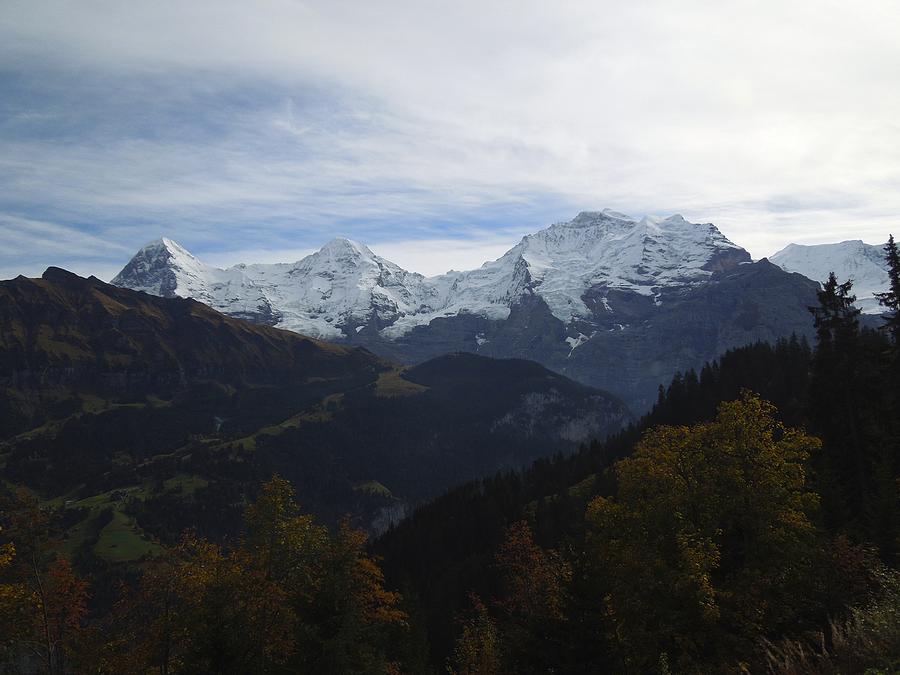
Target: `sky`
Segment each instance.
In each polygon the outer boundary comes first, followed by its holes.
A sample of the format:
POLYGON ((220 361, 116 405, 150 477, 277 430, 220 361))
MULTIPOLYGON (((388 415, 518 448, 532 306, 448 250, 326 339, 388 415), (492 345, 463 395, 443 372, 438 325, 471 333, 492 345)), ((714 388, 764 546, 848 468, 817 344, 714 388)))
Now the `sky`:
POLYGON ((820 243, 856 239, 878 244, 900 229, 900 12, 895 1, 694 0, 625 2, 433 1, 161 0, 0 0, 0 278, 39 274, 50 264, 109 280, 145 242, 167 235, 213 265, 297 260, 335 236, 349 236, 408 269, 428 274, 472 268, 497 257, 528 233, 588 210, 611 208, 636 216, 681 214, 694 222, 711 222, 758 259, 791 243, 820 243))

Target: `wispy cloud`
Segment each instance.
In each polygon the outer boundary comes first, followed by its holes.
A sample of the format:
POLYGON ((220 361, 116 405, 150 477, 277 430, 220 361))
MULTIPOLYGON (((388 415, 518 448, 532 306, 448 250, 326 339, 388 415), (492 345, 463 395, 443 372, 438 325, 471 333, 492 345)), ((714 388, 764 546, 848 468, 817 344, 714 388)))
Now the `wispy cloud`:
POLYGON ((23 274, 27 276, 38 276, 51 264, 67 268, 80 274, 87 275, 93 274, 104 279, 110 278, 114 265, 113 261, 130 253, 127 247, 73 226, 69 226, 17 216, 0 212, 0 278, 8 278, 23 274))
POLYGON ((892 2, 730 2, 640 3, 572 2, 557 6, 536 2, 382 3, 209 0, 118 3, 112 1, 6 0, 0 26, 0 210, 17 219, 1 221, 0 274, 65 261, 82 268, 121 265, 131 250, 165 232, 204 257, 226 261, 243 252, 268 256, 313 249, 335 234, 354 237, 413 269, 432 271, 443 247, 461 261, 490 258, 525 232, 585 210, 609 207, 635 214, 680 212, 693 220, 714 222, 756 256, 767 255, 790 241, 883 240, 900 213, 900 16, 892 2), (82 236, 78 248, 62 247, 41 228, 51 225, 82 236))

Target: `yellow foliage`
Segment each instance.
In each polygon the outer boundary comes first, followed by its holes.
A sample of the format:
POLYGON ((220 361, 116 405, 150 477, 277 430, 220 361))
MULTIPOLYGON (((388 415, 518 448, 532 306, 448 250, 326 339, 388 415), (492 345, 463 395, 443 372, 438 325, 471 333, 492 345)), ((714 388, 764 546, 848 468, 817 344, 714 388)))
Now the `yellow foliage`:
POLYGON ((679 667, 688 669, 692 656, 708 649, 711 643, 728 649, 722 626, 727 623, 732 634, 755 635, 787 618, 793 612, 788 593, 807 560, 815 531, 806 514, 817 505, 817 496, 805 490, 804 461, 821 443, 798 429, 789 429, 775 419, 775 407, 747 393, 741 400, 721 404, 715 421, 690 427, 664 426, 649 430, 638 444, 632 457, 618 462, 615 468, 619 488, 616 500, 598 497, 589 504, 586 515, 590 546, 596 557, 598 574, 604 574, 605 604, 610 631, 637 666, 651 664, 663 653, 680 655, 679 667))

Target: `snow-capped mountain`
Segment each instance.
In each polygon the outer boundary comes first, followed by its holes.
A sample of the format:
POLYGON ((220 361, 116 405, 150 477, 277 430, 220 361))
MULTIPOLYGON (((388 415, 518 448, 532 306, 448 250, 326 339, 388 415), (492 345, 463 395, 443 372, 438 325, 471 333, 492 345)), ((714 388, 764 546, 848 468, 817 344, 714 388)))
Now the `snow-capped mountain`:
POLYGON ((663 219, 650 217, 637 220, 610 210, 580 213, 574 220, 555 224, 523 239, 502 257, 473 271, 451 273, 431 278, 407 271, 377 255, 360 243, 337 238, 315 253, 293 264, 241 264, 225 270, 206 265, 172 240, 164 238, 144 246, 111 283, 157 295, 191 297, 228 314, 248 317, 319 338, 342 339, 366 329, 378 331, 389 340, 438 319, 469 313, 493 320, 507 319, 512 307, 527 295, 540 296, 555 317, 566 324, 593 316, 583 297, 593 287, 627 290, 658 300, 663 288, 693 284, 707 279, 717 268, 750 260, 748 253, 728 240, 712 224, 696 225, 678 215, 663 219))
POLYGON ((190 297, 206 304, 221 312, 261 323, 272 323, 274 312, 264 291, 238 269, 221 270, 203 263, 173 240, 163 237, 142 247, 116 277, 110 282, 115 285, 164 297, 190 297))
POLYGON ((293 264, 270 264, 238 265, 227 271, 242 273, 264 292, 269 302, 276 310, 278 327, 324 339, 341 339, 366 328, 378 330, 409 314, 430 309, 441 302, 435 287, 420 274, 408 272, 395 264, 375 254, 365 245, 343 238, 338 238, 329 242, 318 251, 293 264))
POLYGON ((678 371, 698 367, 730 347, 813 331, 807 307, 815 302, 816 284, 799 275, 790 274, 766 261, 752 264, 749 253, 727 239, 714 225, 690 223, 680 216, 634 218, 609 210, 585 213, 527 236, 498 259, 473 270, 427 278, 405 270, 358 243, 338 238, 295 264, 242 264, 224 270, 206 265, 168 238, 146 245, 128 264, 112 283, 158 295, 196 298, 224 313, 321 338, 365 346, 376 353, 409 364, 451 352, 468 351, 490 356, 528 358, 590 385, 616 392, 638 413, 655 401, 657 386, 678 371))
POLYGON ((853 292, 857 298, 857 306, 865 313, 877 314, 885 311, 873 294, 886 291, 889 285, 889 280, 883 245, 869 245, 858 239, 831 244, 809 245, 790 244, 770 257, 770 261, 789 272, 798 272, 811 279, 822 282, 828 278, 829 273, 833 271, 840 282, 850 279, 853 283, 853 292))
POLYGON ((334 239, 315 253, 295 263, 237 265, 227 269, 220 269, 203 263, 171 239, 163 238, 145 245, 110 283, 164 297, 191 297, 224 313, 265 323, 319 338, 339 339, 348 335, 344 332, 369 325, 380 327, 392 323, 399 317, 435 303, 434 290, 420 274, 410 273, 376 255, 364 245, 345 239, 334 239))
POLYGON ((583 212, 571 221, 558 223, 524 238, 501 258, 472 271, 447 275, 429 280, 439 289, 437 295, 445 301, 436 311, 404 316, 383 333, 388 337, 397 337, 416 325, 427 324, 439 316, 451 316, 467 312, 493 319, 506 319, 512 307, 525 295, 534 294, 545 302, 554 316, 566 324, 592 316, 593 312, 583 301, 584 293, 596 286, 628 290, 657 299, 663 287, 692 284, 707 278, 722 265, 751 260, 748 253, 731 242, 711 224, 699 225, 690 223, 678 214, 664 219, 647 216, 639 221, 608 209, 600 212, 583 212))

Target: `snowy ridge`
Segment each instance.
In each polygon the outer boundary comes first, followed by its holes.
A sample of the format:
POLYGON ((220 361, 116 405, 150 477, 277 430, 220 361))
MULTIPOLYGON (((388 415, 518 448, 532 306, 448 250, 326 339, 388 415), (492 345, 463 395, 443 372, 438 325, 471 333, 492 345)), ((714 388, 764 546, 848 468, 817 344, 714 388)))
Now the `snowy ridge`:
POLYGON ((555 224, 533 235, 526 236, 508 255, 515 253, 525 261, 536 291, 547 303, 554 315, 567 323, 574 318, 589 316, 590 312, 581 299, 585 289, 597 285, 633 291, 642 295, 657 296, 660 288, 703 281, 712 275, 711 263, 718 254, 725 252, 742 253, 749 261, 749 255, 726 238, 711 224, 700 225, 688 222, 678 214, 664 219, 648 216, 638 221, 609 210, 600 212, 583 212, 572 221, 555 224))
POLYGON ((241 316, 250 316, 272 312, 264 291, 238 270, 224 270, 204 264, 189 252, 171 239, 163 237, 144 246, 112 281, 113 284, 165 297, 177 297, 192 298, 210 306, 221 312, 241 316))
POLYGON ((277 307, 280 316, 279 327, 323 338, 338 338, 348 335, 347 330, 352 329, 357 332, 370 323, 378 328, 392 323, 402 316, 439 304, 437 291, 422 275, 409 272, 375 254, 367 247, 351 240, 338 238, 331 241, 318 251, 291 265, 239 265, 227 271, 240 271, 265 292, 272 306, 277 307))
POLYGON ((769 260, 788 272, 797 272, 813 280, 824 282, 832 270, 840 282, 850 279, 853 283, 852 291, 857 297, 856 305, 865 313, 878 314, 884 310, 873 294, 886 291, 889 285, 887 266, 884 256, 883 245, 869 245, 857 239, 831 244, 809 245, 791 244, 771 256, 769 260))
MULTIPOLYGON (((749 254, 723 236, 713 224, 694 224, 677 215, 666 218, 647 217, 637 220, 611 210, 581 213, 571 221, 558 223, 526 237, 500 258, 468 272, 453 272, 429 278, 405 270, 372 252, 367 246, 345 239, 336 239, 297 263, 239 265, 223 270, 206 265, 170 239, 161 239, 142 248, 112 283, 158 295, 196 298, 225 313, 253 317, 287 329, 325 339, 342 339, 364 330, 377 331, 385 338, 394 339, 436 318, 469 313, 495 320, 508 318, 511 308, 527 294, 543 298, 553 315, 566 324, 593 316, 582 297, 593 288, 627 290, 659 300, 660 289, 705 282, 716 270, 750 260, 749 254)), ((602 292, 600 303, 606 312, 615 312, 602 292)))

